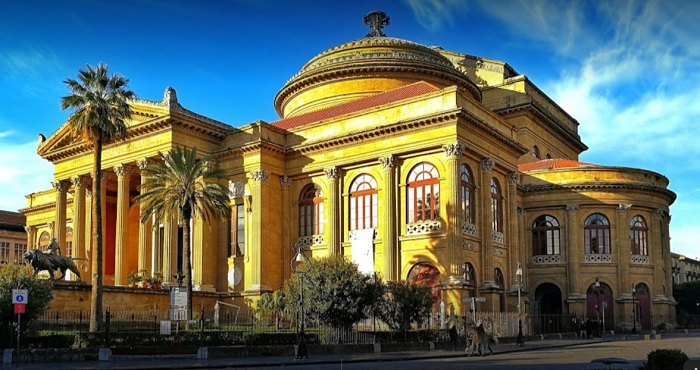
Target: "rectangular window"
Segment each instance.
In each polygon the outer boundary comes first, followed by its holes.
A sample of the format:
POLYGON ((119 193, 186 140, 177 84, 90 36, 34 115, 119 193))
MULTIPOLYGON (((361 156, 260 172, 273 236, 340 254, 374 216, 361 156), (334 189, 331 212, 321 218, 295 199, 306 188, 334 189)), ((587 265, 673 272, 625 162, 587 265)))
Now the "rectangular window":
POLYGON ((22 243, 15 243, 15 250, 14 259, 15 264, 21 264, 23 261, 23 256, 24 254, 27 250, 27 245, 22 243))
POLYGON ((0 242, 0 263, 5 264, 6 264, 10 262, 10 243, 8 242, 0 242))

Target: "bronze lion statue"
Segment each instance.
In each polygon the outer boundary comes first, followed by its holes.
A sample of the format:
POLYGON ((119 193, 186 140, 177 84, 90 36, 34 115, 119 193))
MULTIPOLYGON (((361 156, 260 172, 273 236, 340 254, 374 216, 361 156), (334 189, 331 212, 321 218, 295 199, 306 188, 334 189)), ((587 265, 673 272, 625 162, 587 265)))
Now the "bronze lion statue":
POLYGON ((34 268, 34 275, 37 275, 41 271, 47 271, 49 274, 51 279, 54 279, 54 274, 57 270, 61 272, 59 279, 63 279, 67 270, 69 270, 75 274, 80 281, 80 273, 73 259, 69 257, 57 255, 52 253, 45 253, 38 249, 34 249, 24 253, 23 258, 34 268))

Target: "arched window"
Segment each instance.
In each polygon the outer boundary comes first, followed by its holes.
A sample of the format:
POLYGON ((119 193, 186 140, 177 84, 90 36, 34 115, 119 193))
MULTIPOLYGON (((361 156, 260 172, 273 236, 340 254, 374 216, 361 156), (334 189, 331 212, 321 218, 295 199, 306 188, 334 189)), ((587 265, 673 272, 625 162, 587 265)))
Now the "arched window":
POLYGON ((493 216, 492 223, 493 231, 502 232, 503 230, 503 214, 502 203, 503 199, 500 186, 498 180, 494 178, 491 178, 491 198, 492 218, 493 216))
POLYGON ((532 148, 532 153, 533 157, 537 158, 538 160, 540 157, 540 151, 537 145, 534 145, 532 148))
POLYGON ((469 292, 469 296, 472 297, 476 296, 476 288, 477 286, 476 273, 472 264, 468 262, 463 263, 463 278, 465 282, 466 287, 469 292))
POLYGON ((596 213, 591 215, 586 219, 584 229, 584 234, 585 254, 611 254, 610 237, 610 227, 608 219, 603 215, 599 213, 596 213))
POLYGON ((377 226, 378 214, 377 185, 376 181, 371 175, 363 174, 353 180, 350 187, 350 230, 355 230, 373 228, 377 226))
POLYGON ((408 212, 407 219, 407 223, 413 223, 431 220, 436 220, 439 216, 439 174, 436 168, 430 163, 424 162, 415 166, 408 175, 408 201, 407 208, 408 212))
POLYGON ((549 215, 544 215, 537 218, 534 222, 532 232, 533 254, 534 256, 543 255, 560 255, 560 227, 557 219, 549 215))
POLYGON ((497 266, 494 270, 494 282, 499 288, 503 292, 499 296, 499 306, 500 312, 505 312, 505 279, 503 273, 497 266))
POLYGON ((474 212, 475 204, 474 200, 475 194, 475 190, 474 179, 471 171, 468 165, 462 164, 460 171, 460 190, 463 222, 467 223, 474 224, 474 212))
POLYGON ((632 218, 630 225, 631 255, 637 255, 648 256, 648 246, 647 242, 648 238, 648 229, 644 218, 640 215, 637 215, 632 218))
POLYGON ((407 277, 407 281, 412 284, 424 285, 432 288, 433 299, 435 300, 439 299, 440 293, 440 289, 438 289, 441 280, 439 270, 431 262, 418 262, 410 270, 407 277))
POLYGON ((324 210, 323 203, 323 195, 321 190, 316 188, 315 184, 308 184, 302 189, 299 200, 299 236, 305 236, 318 235, 323 233, 323 214, 324 210))
POLYGON ((552 158, 551 154, 547 153, 545 157, 547 159, 552 159, 552 158))
POLYGON ((45 231, 40 234, 40 235, 38 243, 38 248, 43 251, 45 251, 47 246, 50 244, 51 240, 50 234, 46 231, 45 231))

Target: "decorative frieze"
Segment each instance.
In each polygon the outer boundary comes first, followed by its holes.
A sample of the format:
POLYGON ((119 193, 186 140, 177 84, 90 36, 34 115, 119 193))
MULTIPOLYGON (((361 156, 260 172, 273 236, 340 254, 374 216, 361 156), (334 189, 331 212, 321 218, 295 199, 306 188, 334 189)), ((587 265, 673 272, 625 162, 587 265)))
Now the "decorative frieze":
POLYGON ((438 220, 433 220, 429 221, 409 224, 406 225, 406 235, 413 235, 426 234, 439 231, 441 228, 441 222, 438 220))
POLYGON ((299 237, 296 244, 301 246, 304 247, 308 247, 314 245, 323 245, 324 243, 324 239, 323 235, 318 234, 320 235, 312 235, 299 237))
POLYGON ((535 264, 556 264, 561 262, 561 255, 540 255, 536 256, 532 256, 532 263, 535 264))
POLYGON ((494 246, 493 248, 493 252, 494 256, 500 257, 504 257, 506 254, 506 249, 502 247, 494 246))
POLYGON ((641 255, 631 255, 631 263, 634 264, 641 264, 648 265, 650 262, 649 256, 641 255))
POLYGON ((245 184, 241 182, 229 182, 229 194, 232 198, 236 198, 243 197, 245 193, 245 184))
POLYGON ((463 249, 468 249, 466 250, 474 251, 475 249, 474 243, 463 238, 462 241, 462 245, 463 249))
POLYGON ((490 174, 493 170, 495 163, 491 158, 483 158, 481 161, 481 166, 482 172, 486 174, 490 174))
POLYGON ((289 189, 291 185, 292 182, 291 177, 287 176, 288 175, 284 175, 280 177, 280 184, 282 189, 289 189))
POLYGON ((461 227, 462 233, 472 235, 476 235, 476 228, 475 224, 467 222, 462 222, 461 227))
POLYGON ((256 170, 258 171, 253 171, 251 174, 251 178, 253 181, 258 183, 265 182, 269 181, 270 172, 266 170, 256 170))
POLYGON ((463 150, 465 147, 463 144, 459 143, 455 143, 453 144, 445 145, 444 144, 443 149, 447 158, 450 159, 460 159, 462 155, 463 150))
POLYGON ((590 263, 611 263, 612 261, 612 255, 610 254, 586 254, 585 257, 585 262, 590 263))
POLYGON ((395 156, 389 156, 387 157, 379 158, 379 161, 382 166, 383 170, 389 170, 395 167, 397 161, 395 156))

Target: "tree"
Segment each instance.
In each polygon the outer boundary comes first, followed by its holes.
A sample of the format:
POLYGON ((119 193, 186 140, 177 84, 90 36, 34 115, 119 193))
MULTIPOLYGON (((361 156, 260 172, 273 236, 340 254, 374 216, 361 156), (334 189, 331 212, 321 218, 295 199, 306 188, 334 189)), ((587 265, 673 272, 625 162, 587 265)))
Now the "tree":
POLYGON ((423 285, 410 283, 406 281, 389 281, 386 287, 386 293, 382 302, 380 311, 382 320, 395 331, 403 331, 405 337, 408 330, 413 322, 420 324, 430 313, 433 301, 430 287, 423 285))
POLYGON ((61 105, 62 110, 70 109, 74 110, 67 121, 74 137, 82 137, 85 142, 92 146, 93 154, 92 185, 92 247, 93 251, 92 260, 92 270, 93 274, 92 283, 90 327, 90 332, 101 331, 103 323, 102 314, 103 296, 102 287, 103 277, 102 264, 103 256, 102 199, 101 193, 102 181, 101 157, 103 145, 115 139, 126 137, 127 130, 126 121, 131 118, 132 110, 128 101, 135 98, 135 94, 126 88, 129 80, 119 75, 114 74, 109 77, 107 64, 100 63, 95 67, 88 65, 86 69, 80 70, 77 76, 78 80, 68 79, 64 81, 68 86, 70 94, 62 98, 61 105))
POLYGON ((148 164, 142 171, 147 180, 141 185, 141 192, 135 199, 142 209, 141 222, 146 222, 153 214, 157 220, 162 221, 175 215, 182 221, 183 229, 182 239, 187 271, 186 278, 188 309, 188 320, 192 318, 192 273, 190 235, 190 220, 194 217, 199 217, 205 222, 215 217, 225 219, 229 217, 231 212, 228 189, 219 183, 226 178, 224 172, 212 165, 212 157, 208 156, 198 159, 196 147, 189 149, 180 147, 176 147, 166 154, 159 153, 161 161, 150 160, 148 164))
POLYGON ((31 322, 41 316, 46 309, 53 298, 52 293, 52 282, 47 279, 38 279, 33 275, 33 271, 30 267, 21 265, 0 265, 0 332, 5 333, 4 335, 0 335, 0 348, 8 348, 12 339, 13 326, 17 319, 12 303, 12 289, 28 289, 27 304, 21 318, 21 329, 23 333, 25 332, 31 322))
POLYGON ((279 323, 282 317, 286 310, 286 298, 282 290, 278 290, 272 293, 266 293, 262 294, 258 303, 259 308, 265 313, 272 315, 276 331, 279 327, 279 323))
POLYGON ((288 304, 293 311, 299 311, 301 302, 296 298, 300 296, 302 284, 304 288, 304 311, 309 317, 317 319, 324 324, 336 328, 350 328, 356 323, 368 317, 368 308, 372 303, 372 294, 368 287, 372 285, 372 277, 359 272, 357 265, 349 261, 342 256, 331 256, 304 262, 297 268, 297 272, 285 284, 285 295, 288 299, 288 304))
POLYGON ((700 305, 698 304, 700 301, 700 281, 693 281, 673 286, 673 296, 678 303, 677 308, 679 314, 692 315, 700 315, 700 305))

